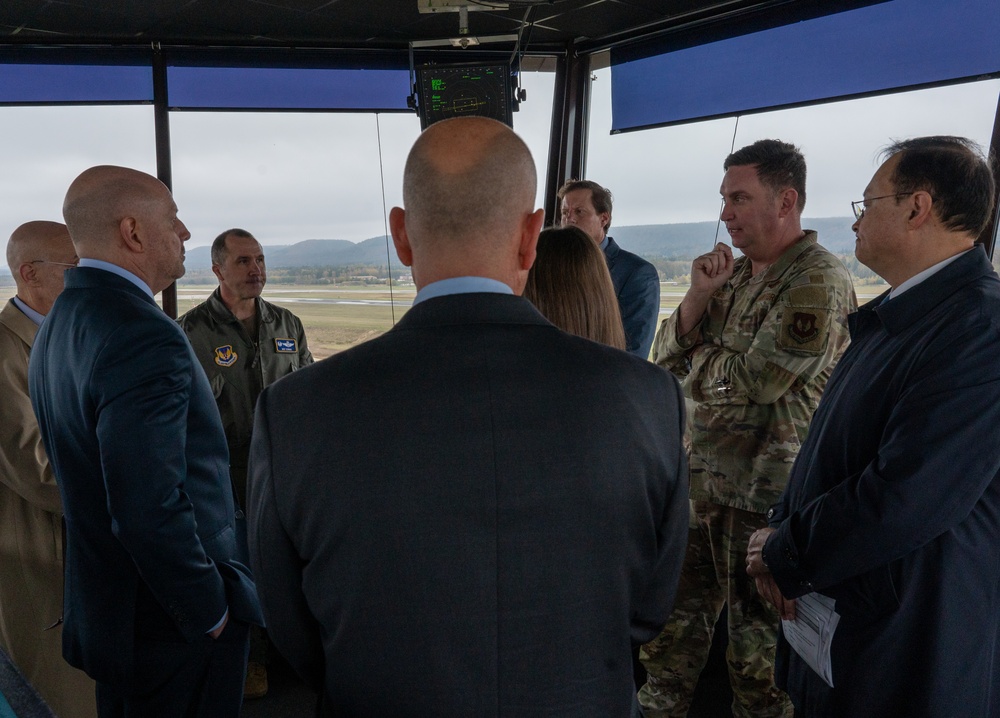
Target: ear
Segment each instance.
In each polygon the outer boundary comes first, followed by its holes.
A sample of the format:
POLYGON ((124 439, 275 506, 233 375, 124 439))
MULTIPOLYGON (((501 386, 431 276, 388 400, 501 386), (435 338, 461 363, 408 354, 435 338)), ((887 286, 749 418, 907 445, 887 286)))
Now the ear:
POLYGON ((521 271, 529 271, 536 258, 538 238, 544 222, 544 209, 539 209, 534 212, 525 216, 522 222, 520 240, 518 248, 518 266, 521 271))
POLYGON ((412 267, 413 253, 409 240, 405 224, 405 209, 398 207, 393 207, 389 215, 389 221, 390 231, 396 251, 398 257, 404 266, 412 267))
POLYGON ((602 230, 606 233, 610 223, 611 215, 609 212, 603 212, 598 215, 601 222, 602 230))
POLYGON ((144 252, 143 241, 139 236, 138 223, 134 217, 125 217, 119 223, 119 233, 125 247, 131 252, 140 253, 144 252))
POLYGON ((30 285, 36 283, 37 279, 37 271, 35 265, 29 262, 23 262, 18 269, 18 274, 25 285, 30 285))
POLYGON ((933 220, 934 216, 932 206, 933 200, 930 194, 925 191, 921 190, 913 193, 909 198, 909 214, 907 220, 908 229, 916 229, 933 220))
POLYGON ((219 281, 221 283, 223 279, 219 265, 213 264, 212 267, 212 271, 219 281))
POLYGON ((792 212, 796 210, 798 202, 798 194, 796 190, 792 188, 788 188, 779 193, 779 217, 783 218, 789 216, 792 212))

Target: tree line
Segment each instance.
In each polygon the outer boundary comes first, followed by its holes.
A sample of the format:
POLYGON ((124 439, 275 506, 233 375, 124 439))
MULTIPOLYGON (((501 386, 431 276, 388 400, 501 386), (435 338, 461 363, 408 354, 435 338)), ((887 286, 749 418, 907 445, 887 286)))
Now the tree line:
MULTIPOLYGON (((387 284, 391 271, 383 264, 352 264, 337 266, 268 267, 268 282, 272 284, 295 285, 342 285, 346 284, 367 285, 387 284)), ((685 285, 690 283, 691 259, 681 258, 646 257, 656 268, 662 281, 685 285)), ((880 279, 874 272, 862 264, 851 254, 837 254, 838 258, 843 262, 856 284, 863 285, 879 283, 880 279)), ((183 279, 184 284, 215 284, 217 280, 211 270, 192 270, 183 279)), ((410 281, 410 269, 405 267, 392 267, 391 272, 392 282, 410 281)))

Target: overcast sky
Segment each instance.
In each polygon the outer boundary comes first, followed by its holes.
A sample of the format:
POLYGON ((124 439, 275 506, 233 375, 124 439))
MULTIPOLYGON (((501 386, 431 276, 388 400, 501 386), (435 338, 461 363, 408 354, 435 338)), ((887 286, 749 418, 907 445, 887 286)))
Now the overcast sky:
MULTIPOLYGON (((207 245, 223 229, 239 225, 254 233, 266 246, 319 238, 362 240, 385 233, 383 208, 401 203, 401 175, 406 153, 420 131, 417 116, 406 114, 173 113, 170 118, 175 194, 181 217, 193 234, 189 246, 207 245)), ((876 165, 876 152, 893 138, 930 134, 964 134, 988 145, 1000 90, 1000 80, 740 117, 669 128, 611 136, 610 70, 595 72, 587 176, 609 187, 615 195, 614 224, 623 225, 715 220, 718 212, 722 162, 734 142, 737 148, 763 137, 775 137, 799 144, 809 165, 807 217, 850 216, 850 201, 859 199, 876 165)), ((0 236, 4 242, 16 225, 31 219, 60 219, 64 189, 81 170, 96 164, 120 164, 155 173, 152 107, 121 107, 0 107, 0 126, 6 171, 0 177, 0 236)), ((528 141, 539 169, 539 205, 545 167, 553 82, 551 73, 527 73, 523 82, 529 97, 515 117, 515 129, 528 141)))

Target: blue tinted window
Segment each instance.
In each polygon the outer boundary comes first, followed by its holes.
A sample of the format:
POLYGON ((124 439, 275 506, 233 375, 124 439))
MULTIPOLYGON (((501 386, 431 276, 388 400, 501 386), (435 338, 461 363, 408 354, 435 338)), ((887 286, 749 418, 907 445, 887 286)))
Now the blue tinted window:
POLYGON ((667 124, 948 81, 1000 72, 1000 3, 995 0, 897 0, 612 66, 613 131, 667 124))
POLYGON ((407 70, 316 69, 173 66, 168 68, 168 103, 172 108, 243 109, 388 110, 407 110, 406 100, 409 93, 409 74, 407 70))
POLYGON ((112 65, 0 64, 0 103, 79 103, 110 102, 152 102, 153 95, 151 66, 112 65))

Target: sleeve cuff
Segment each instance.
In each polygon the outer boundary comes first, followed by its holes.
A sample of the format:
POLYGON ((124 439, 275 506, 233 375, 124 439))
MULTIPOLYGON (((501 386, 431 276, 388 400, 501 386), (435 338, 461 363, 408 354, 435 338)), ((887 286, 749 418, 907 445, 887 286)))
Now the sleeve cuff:
POLYGON ((698 339, 700 335, 700 324, 683 336, 678 336, 677 311, 673 315, 663 320, 657 340, 657 354, 662 357, 678 357, 685 354, 698 343, 698 339))
POLYGON ((777 531, 769 537, 762 549, 762 560, 773 576, 782 594, 787 598, 795 598, 814 591, 814 587, 800 565, 800 558, 797 550, 789 535, 788 525, 786 521, 777 527, 777 531))

